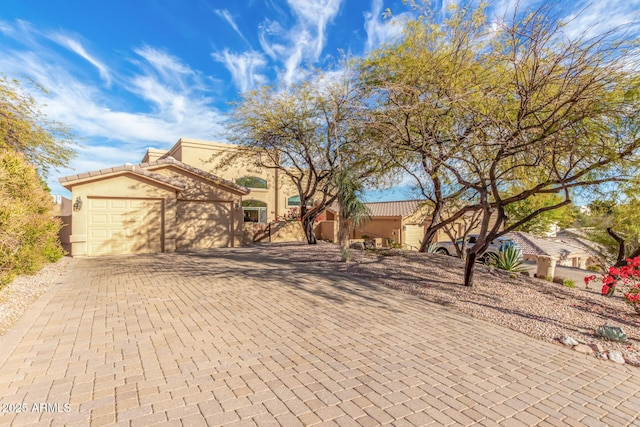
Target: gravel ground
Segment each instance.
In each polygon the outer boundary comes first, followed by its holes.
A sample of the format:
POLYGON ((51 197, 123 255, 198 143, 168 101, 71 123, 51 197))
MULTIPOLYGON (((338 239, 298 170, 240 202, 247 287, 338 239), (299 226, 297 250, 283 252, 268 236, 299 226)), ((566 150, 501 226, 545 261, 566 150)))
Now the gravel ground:
POLYGON ((351 263, 340 263, 340 254, 336 245, 320 241, 316 246, 297 243, 265 244, 257 246, 273 255, 344 272, 355 277, 378 283, 473 316, 523 333, 535 338, 558 344, 560 337, 566 334, 585 344, 600 344, 604 350, 616 350, 622 352, 628 362, 635 363, 640 357, 640 317, 630 305, 626 304, 621 296, 606 298, 600 295, 600 286, 595 282, 587 290, 583 281, 573 288, 518 274, 515 279, 501 270, 492 270, 482 265, 476 266, 474 286, 470 288, 462 286, 464 265, 460 259, 443 255, 394 250, 375 253, 351 250, 351 263), (595 329, 603 325, 620 326, 630 339, 624 343, 606 341, 595 336, 595 329))
POLYGON ((0 335, 4 335, 7 331, 18 319, 28 307, 32 303, 50 287, 63 272, 71 259, 67 257, 64 257, 57 262, 47 265, 34 275, 26 275, 18 276, 14 281, 0 289, 0 335))

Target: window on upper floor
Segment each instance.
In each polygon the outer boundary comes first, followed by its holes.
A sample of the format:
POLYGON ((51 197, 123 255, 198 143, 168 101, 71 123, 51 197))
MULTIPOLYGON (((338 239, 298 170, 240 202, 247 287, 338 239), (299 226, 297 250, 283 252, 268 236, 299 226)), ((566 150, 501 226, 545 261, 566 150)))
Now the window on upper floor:
POLYGON ((253 176, 246 176, 241 178, 235 179, 237 184, 248 188, 261 189, 267 189, 267 181, 261 178, 253 176))
MULTIPOLYGON (((290 207, 300 207, 301 205, 301 199, 299 195, 287 198, 287 206, 290 207)), ((306 203, 307 206, 313 206, 313 201, 311 200, 307 200, 306 203)))

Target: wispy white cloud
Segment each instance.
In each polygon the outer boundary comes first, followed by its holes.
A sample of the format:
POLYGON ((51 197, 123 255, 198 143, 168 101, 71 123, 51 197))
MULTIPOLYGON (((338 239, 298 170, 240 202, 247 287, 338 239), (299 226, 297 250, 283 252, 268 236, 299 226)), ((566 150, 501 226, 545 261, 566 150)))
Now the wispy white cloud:
MULTIPOLYGON (((3 23, 6 32, 12 32, 14 40, 29 40, 28 46, 0 49, 0 62, 3 66, 3 72, 12 77, 27 75, 49 91, 45 94, 35 92, 34 96, 49 118, 67 124, 77 136, 84 138, 85 148, 80 149, 78 157, 70 164, 71 168, 61 171, 60 175, 104 168, 127 161, 135 162, 141 159, 147 147, 167 148, 182 136, 206 139, 219 139, 223 133, 224 114, 212 106, 210 78, 192 69, 177 58, 162 50, 147 46, 134 49, 130 57, 133 68, 128 71, 109 72, 113 87, 107 90, 82 76, 82 69, 71 63, 50 44, 51 34, 44 34, 32 29, 29 25, 3 23), (125 91, 134 97, 116 97, 112 94, 125 91)), ((58 43, 82 56, 93 57, 72 43, 73 39, 58 38, 58 43)), ((62 188, 52 179, 49 184, 54 192, 62 188)), ((93 66, 97 65, 86 58, 93 66)))
POLYGON ((48 35, 50 39, 80 56, 95 67, 98 71, 102 79, 109 85, 111 84, 111 76, 108 67, 87 52, 85 48, 78 39, 63 33, 56 32, 48 35))
POLYGON ((293 83, 304 75, 299 68, 304 61, 315 62, 319 60, 326 44, 326 28, 339 13, 343 0, 286 0, 295 21, 293 25, 286 28, 279 22, 266 19, 259 28, 259 38, 261 46, 267 56, 276 62, 285 65, 279 76, 282 81, 287 84, 293 83))
POLYGON ((277 21, 272 21, 268 19, 265 19, 258 29, 260 44, 263 50, 272 60, 276 60, 284 55, 287 50, 287 48, 281 44, 268 40, 271 39, 275 39, 282 36, 285 31, 277 21))
POLYGON ((225 20, 240 37, 246 44, 250 46, 249 42, 245 36, 240 30, 238 26, 233 17, 228 10, 224 9, 215 9, 214 12, 219 16, 225 20))
POLYGON ((370 11, 364 13, 364 18, 365 22, 364 25, 367 36, 364 50, 369 51, 387 42, 389 42, 397 38, 402 34, 404 23, 408 17, 408 13, 402 13, 393 18, 383 18, 383 4, 382 0, 373 0, 370 11))
POLYGON ((195 72, 187 65, 183 63, 180 59, 162 50, 145 45, 141 47, 132 50, 146 62, 137 64, 148 72, 156 75, 168 84, 177 85, 184 87, 185 76, 195 76, 195 72))
POLYGON ((611 0, 604 2, 581 2, 574 4, 574 10, 579 11, 568 14, 563 20, 567 24, 564 30, 568 37, 573 38, 583 35, 590 36, 604 33, 613 29, 627 27, 625 30, 637 36, 640 31, 640 0, 611 0))
POLYGON ((265 58, 260 52, 250 51, 239 54, 230 53, 226 48, 223 52, 217 52, 212 54, 213 59, 224 64, 231 75, 235 85, 236 85, 242 93, 258 85, 266 83, 267 79, 262 72, 267 63, 265 58))
POLYGON ((287 0, 288 3, 295 15, 299 17, 301 29, 303 33, 313 34, 313 40, 306 40, 302 46, 308 46, 312 49, 309 53, 311 54, 313 59, 318 59, 322 52, 326 41, 325 31, 327 24, 333 20, 339 11, 342 0, 287 0))

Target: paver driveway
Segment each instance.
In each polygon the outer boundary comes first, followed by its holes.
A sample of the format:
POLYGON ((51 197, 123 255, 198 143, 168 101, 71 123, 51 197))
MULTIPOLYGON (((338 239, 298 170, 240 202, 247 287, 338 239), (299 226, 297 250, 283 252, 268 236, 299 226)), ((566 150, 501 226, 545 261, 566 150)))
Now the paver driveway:
POLYGON ((23 318, 1 340, 0 383, 1 423, 51 425, 148 425, 159 423, 174 425, 376 425, 388 423, 395 425, 621 425, 640 424, 640 369, 602 361, 480 321, 404 294, 332 273, 266 256, 263 248, 243 248, 207 252, 73 260, 64 278, 29 309, 23 318), (26 413, 5 412, 26 409, 26 413))

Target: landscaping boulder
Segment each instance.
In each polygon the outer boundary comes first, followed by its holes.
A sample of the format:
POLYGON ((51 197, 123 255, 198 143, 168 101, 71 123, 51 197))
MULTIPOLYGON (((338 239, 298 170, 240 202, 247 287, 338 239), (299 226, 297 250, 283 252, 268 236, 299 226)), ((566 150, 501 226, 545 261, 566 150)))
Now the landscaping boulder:
POLYGON ((351 243, 349 247, 352 249, 359 250, 364 250, 365 248, 365 246, 363 242, 353 242, 355 243, 351 243))
POLYGON ((620 351, 610 351, 609 350, 608 355, 609 360, 613 361, 613 362, 621 364, 625 364, 625 361, 620 351))
POLYGON ((577 340, 570 336, 565 334, 565 335, 562 336, 560 340, 564 345, 572 347, 576 346, 580 343, 577 340))
POLYGON ((579 344, 573 347, 574 350, 584 354, 593 354, 593 350, 590 346, 583 344, 579 344))

